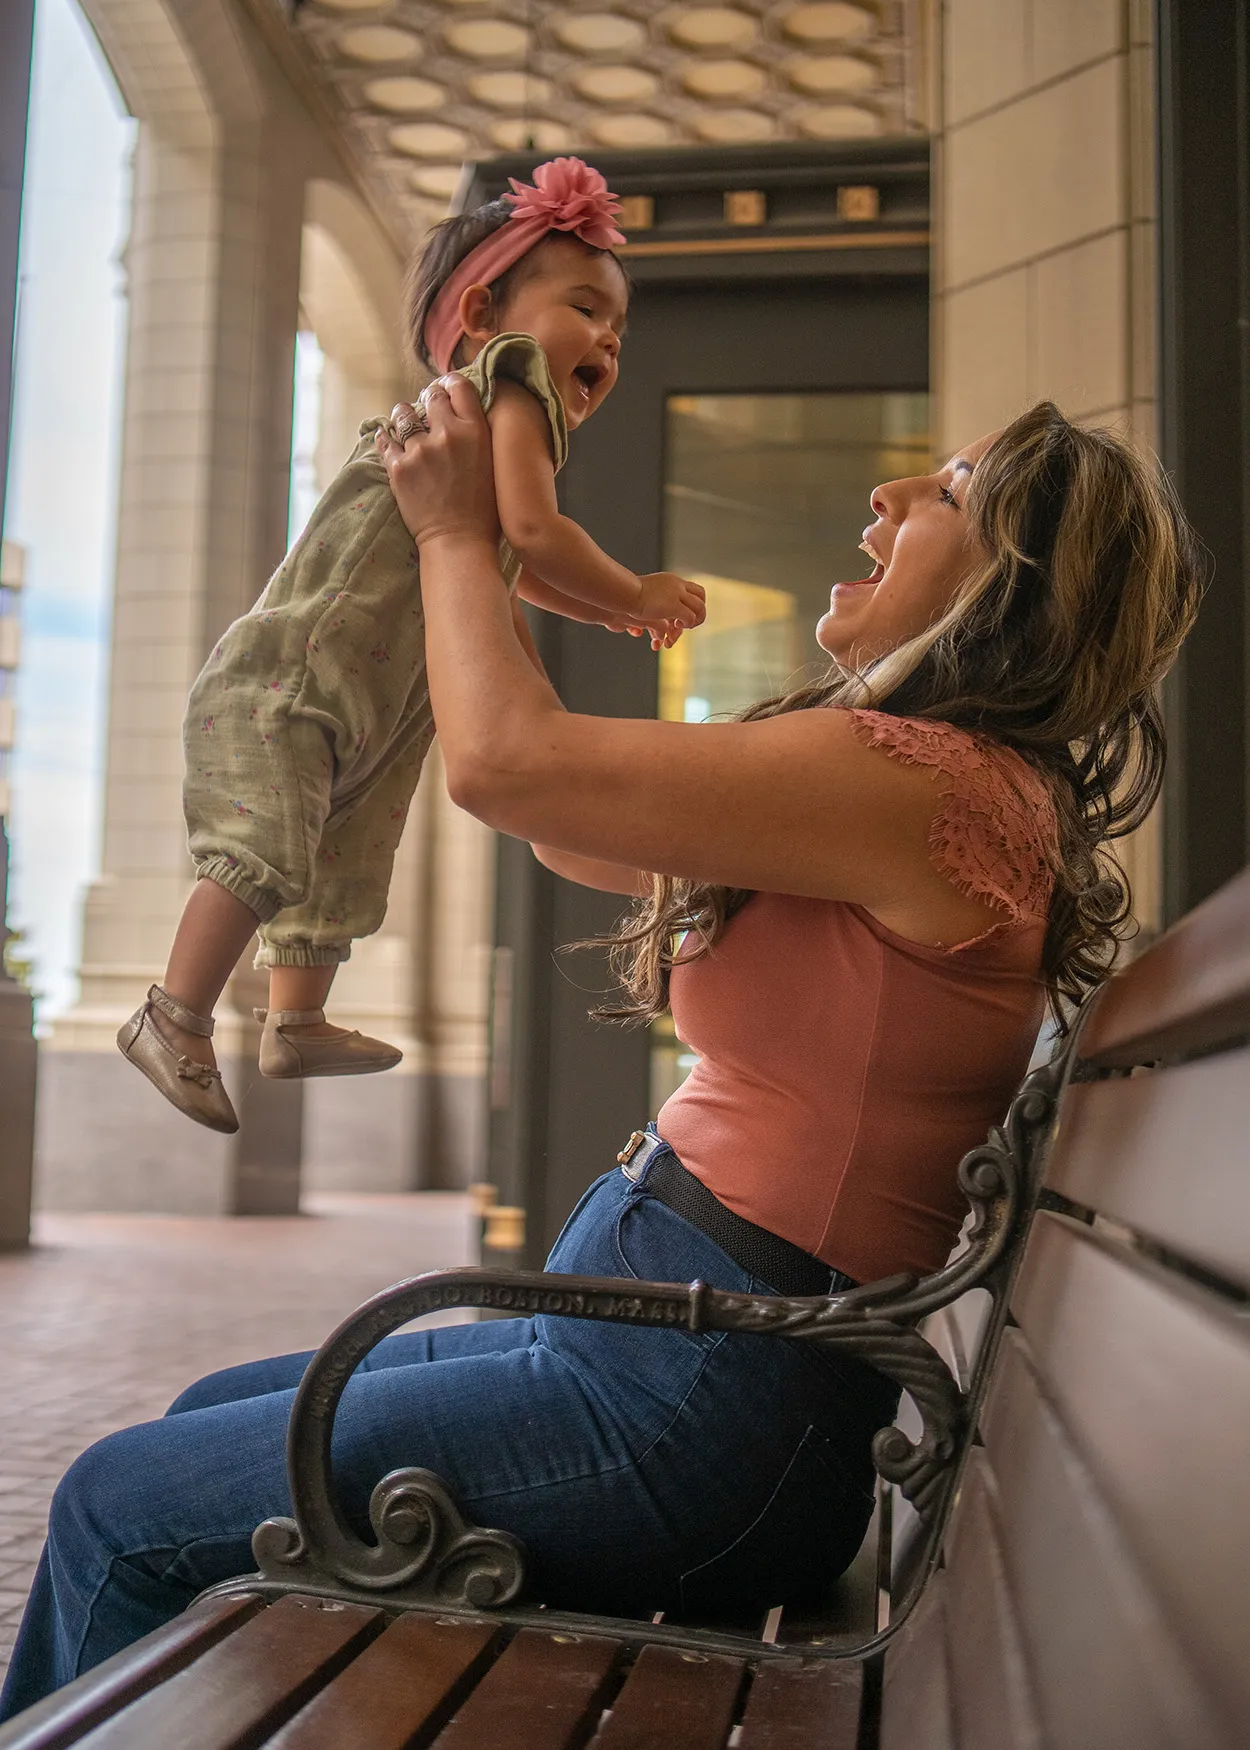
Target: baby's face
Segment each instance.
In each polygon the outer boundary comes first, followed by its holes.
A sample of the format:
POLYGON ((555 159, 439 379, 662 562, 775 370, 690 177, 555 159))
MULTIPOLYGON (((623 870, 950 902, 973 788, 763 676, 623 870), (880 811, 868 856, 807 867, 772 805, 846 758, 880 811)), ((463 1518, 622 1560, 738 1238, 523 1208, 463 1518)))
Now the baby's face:
POLYGON ((628 289, 623 271, 611 255, 590 253, 573 240, 557 237, 544 241, 532 271, 523 277, 499 314, 500 330, 527 332, 541 343, 571 431, 576 429, 601 404, 616 383, 621 339, 627 313, 628 289))

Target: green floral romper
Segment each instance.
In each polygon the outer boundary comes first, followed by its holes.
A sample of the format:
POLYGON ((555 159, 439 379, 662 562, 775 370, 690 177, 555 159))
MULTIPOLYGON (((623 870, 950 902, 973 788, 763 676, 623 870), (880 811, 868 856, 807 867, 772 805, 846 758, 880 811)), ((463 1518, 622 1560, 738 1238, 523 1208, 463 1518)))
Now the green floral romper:
MULTIPOLYGON (((306 528, 252 610, 229 627, 192 688, 185 725, 184 809, 197 877, 211 879, 241 899, 260 920, 261 966, 330 964, 348 959, 352 940, 374 933, 383 922, 394 857, 433 730, 425 670, 424 627, 417 554, 398 511, 373 441, 381 419, 363 423, 359 444, 322 497, 306 528)), ((461 374, 472 381, 489 411, 498 375, 521 382, 548 412, 557 471, 568 456, 565 415, 539 344, 529 335, 507 334, 494 338, 461 374)), ((509 590, 515 588, 521 562, 503 541, 500 562, 509 590)))

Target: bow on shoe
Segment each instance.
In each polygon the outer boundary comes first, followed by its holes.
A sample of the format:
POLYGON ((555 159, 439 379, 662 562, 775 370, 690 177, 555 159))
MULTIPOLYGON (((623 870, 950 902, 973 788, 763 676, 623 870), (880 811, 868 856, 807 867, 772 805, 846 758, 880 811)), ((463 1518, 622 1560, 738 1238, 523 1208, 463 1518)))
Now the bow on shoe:
POLYGON ((211 1088, 214 1082, 221 1079, 220 1072, 181 1055, 176 1066, 176 1071, 179 1078, 194 1082, 204 1089, 211 1088))

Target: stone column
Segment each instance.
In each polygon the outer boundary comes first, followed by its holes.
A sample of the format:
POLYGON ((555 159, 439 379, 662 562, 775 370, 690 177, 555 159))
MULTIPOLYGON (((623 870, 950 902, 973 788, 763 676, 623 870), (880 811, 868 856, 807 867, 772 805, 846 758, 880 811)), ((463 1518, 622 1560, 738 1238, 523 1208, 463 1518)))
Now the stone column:
MULTIPOLYGON (((936 447, 942 455, 1009 420, 1040 398, 1053 398, 1070 417, 1128 428, 1147 444, 1155 444, 1154 189, 1154 113, 1150 0, 1084 0, 1080 6, 1055 6, 1048 0, 946 0, 941 11, 935 126, 934 384, 937 412, 936 447)), ((1162 918, 1158 813, 1121 847, 1143 931, 1156 930, 1162 918)))
POLYGON ((426 1145, 420 1183, 427 1189, 458 1189, 485 1177, 487 1108, 486 1101, 490 976, 493 936, 495 834, 449 801, 437 746, 430 763, 430 808, 434 840, 429 856, 428 926, 422 941, 425 959, 424 1010, 429 1050, 426 1145))
MULTIPOLYGON (((306 1127, 305 1177, 310 1189, 402 1191, 414 1188, 423 1127, 420 1086, 427 1062, 417 998, 418 909, 425 841, 421 805, 415 802, 395 862, 386 919, 378 933, 353 945, 352 957, 337 974, 329 1005, 333 1020, 396 1044, 405 1052, 402 1064, 365 1084, 352 1078, 311 1080, 305 1089, 306 1127)), ((324 486, 354 446, 362 419, 387 413, 403 389, 397 363, 340 350, 328 350, 344 334, 311 312, 324 353, 320 438, 317 461, 318 486, 324 486)))
MULTIPOLYGON (((414 1187, 425 1125, 421 1083, 426 1069, 426 1049, 418 998, 419 916, 423 861, 427 848, 423 803, 416 803, 397 855, 386 919, 378 933, 359 942, 337 976, 328 1007, 335 1021, 397 1044, 405 1054, 400 1066, 365 1083, 349 1077, 310 1081, 305 1090, 305 1182, 313 1190, 405 1191, 414 1187)), ((398 263, 362 259, 361 213, 342 190, 319 183, 312 185, 306 206, 300 298, 302 322, 314 332, 323 355, 315 473, 318 490, 324 489, 357 442, 361 421, 385 414, 407 389, 400 361, 398 335, 400 292, 398 263)))
MULTIPOLYGON (((396 1042, 406 1053, 402 1065, 364 1085, 348 1079, 311 1081, 305 1090, 305 1179, 310 1188, 382 1191, 459 1187, 482 1175, 484 1159, 484 1081, 493 881, 492 835, 448 801, 437 744, 426 765, 396 862, 387 918, 378 934, 359 943, 337 977, 332 999, 334 1019, 396 1042)), ((307 200, 301 299, 303 319, 315 332, 324 356, 317 480, 324 486, 355 443, 360 419, 387 412, 395 399, 416 387, 402 364, 399 337, 401 290, 398 265, 372 253, 359 209, 339 186, 314 181, 307 200)))
POLYGON ((50 1206, 219 1212, 293 1209, 298 1188, 300 1088, 255 1079, 254 979, 245 972, 220 1007, 217 1049, 244 1126, 233 1140, 194 1126, 162 1101, 116 1052, 114 1031, 160 972, 192 879, 181 809, 181 723, 187 691, 216 637, 258 595, 285 546, 304 181, 323 150, 289 90, 233 8, 220 3, 88 0, 88 10, 139 123, 131 236, 126 256, 130 293, 102 869, 85 902, 80 1004, 55 1027, 40 1103, 41 1198, 50 1206))

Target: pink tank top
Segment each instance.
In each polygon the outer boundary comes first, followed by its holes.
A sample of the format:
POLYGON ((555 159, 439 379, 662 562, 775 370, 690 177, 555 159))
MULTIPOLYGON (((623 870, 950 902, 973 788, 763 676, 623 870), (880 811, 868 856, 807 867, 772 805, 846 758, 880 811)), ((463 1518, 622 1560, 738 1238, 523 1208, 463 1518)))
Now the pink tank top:
POLYGON ((1002 1116, 1027 1066, 1045 1009, 1040 963, 1058 834, 1046 783, 1018 755, 990 740, 935 722, 856 710, 850 715, 866 743, 902 760, 939 769, 946 781, 931 837, 935 863, 960 890, 998 905, 1003 920, 976 938, 947 950, 900 938, 857 904, 757 893, 730 922, 712 954, 673 968, 670 997, 677 1035, 699 1055, 694 1070, 658 1114, 657 1128, 679 1157, 728 1207, 864 1283, 899 1271, 930 1272, 945 1263, 968 1208, 957 1186, 957 1162, 1002 1116))

